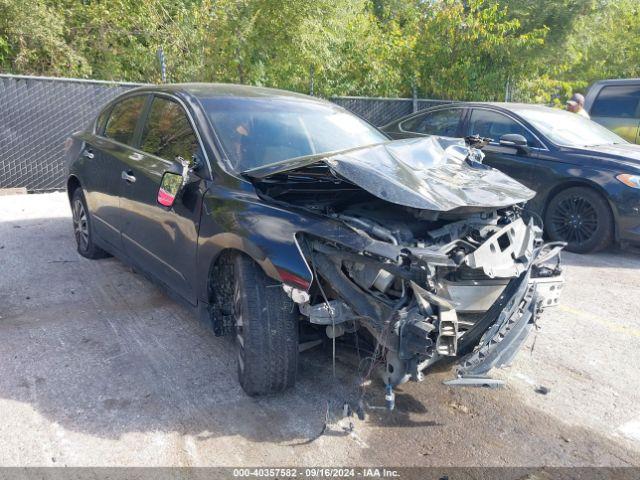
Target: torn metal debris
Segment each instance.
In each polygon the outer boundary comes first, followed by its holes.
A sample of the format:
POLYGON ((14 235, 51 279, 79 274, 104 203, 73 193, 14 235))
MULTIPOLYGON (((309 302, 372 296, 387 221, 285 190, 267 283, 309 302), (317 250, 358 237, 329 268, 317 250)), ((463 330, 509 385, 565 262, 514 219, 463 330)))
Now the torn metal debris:
POLYGON ((318 214, 340 227, 299 231, 295 237, 314 277, 311 287, 302 293, 285 287, 301 312, 312 324, 326 326, 330 338, 355 330, 371 335, 382 349, 384 358, 383 379, 390 388, 411 379, 420 380, 429 366, 446 357, 459 357, 457 384, 498 385, 485 376, 491 368, 509 365, 543 308, 556 305, 564 282, 559 257, 563 244, 543 244, 541 226, 526 216, 522 205, 535 194, 499 171, 482 165, 482 152, 459 143, 430 138, 387 143, 330 155, 299 158, 245 172, 266 200, 318 214))

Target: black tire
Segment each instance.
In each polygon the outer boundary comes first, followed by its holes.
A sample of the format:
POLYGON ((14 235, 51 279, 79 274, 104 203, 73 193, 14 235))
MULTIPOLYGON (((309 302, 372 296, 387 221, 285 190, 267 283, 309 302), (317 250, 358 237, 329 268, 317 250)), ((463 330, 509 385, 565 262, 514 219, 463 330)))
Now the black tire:
POLYGON ((547 207, 545 218, 545 227, 548 237, 554 241, 564 241, 568 243, 566 249, 576 253, 589 253, 599 251, 609 246, 613 239, 613 218, 609 207, 605 199, 598 192, 586 187, 572 187, 560 192, 552 198, 547 207))
POLYGON ((93 240, 92 223, 91 217, 81 188, 77 188, 73 193, 71 202, 72 218, 78 253, 84 257, 91 259, 98 259, 108 257, 108 253, 96 245, 93 240))
POLYGON ((248 257, 240 254, 235 257, 234 266, 234 311, 238 357, 238 371, 240 384, 246 393, 251 396, 270 394, 280 392, 293 386, 296 380, 298 357, 298 313, 293 303, 285 293, 280 284, 267 277, 259 266, 248 257))

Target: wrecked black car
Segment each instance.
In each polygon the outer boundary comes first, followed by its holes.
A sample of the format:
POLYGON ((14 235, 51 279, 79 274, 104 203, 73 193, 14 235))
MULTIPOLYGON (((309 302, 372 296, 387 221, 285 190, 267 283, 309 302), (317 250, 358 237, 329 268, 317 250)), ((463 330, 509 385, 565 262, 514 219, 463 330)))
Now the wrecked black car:
POLYGON ((540 223, 525 207, 535 193, 507 176, 483 164, 483 153, 464 142, 433 138, 391 141, 369 124, 335 105, 310 97, 276 90, 229 85, 190 84, 136 88, 108 104, 86 130, 73 134, 66 145, 69 165, 68 189, 78 253, 92 259, 114 254, 166 289, 174 297, 195 310, 217 335, 236 335, 239 380, 250 396, 281 391, 295 383, 301 328, 309 328, 333 339, 350 333, 367 337, 375 347, 371 357, 388 389, 410 380, 420 380, 431 365, 442 359, 457 357, 457 377, 451 383, 488 385, 488 370, 508 364, 524 341, 543 308, 557 304, 563 282, 559 258, 563 244, 542 244, 540 223))

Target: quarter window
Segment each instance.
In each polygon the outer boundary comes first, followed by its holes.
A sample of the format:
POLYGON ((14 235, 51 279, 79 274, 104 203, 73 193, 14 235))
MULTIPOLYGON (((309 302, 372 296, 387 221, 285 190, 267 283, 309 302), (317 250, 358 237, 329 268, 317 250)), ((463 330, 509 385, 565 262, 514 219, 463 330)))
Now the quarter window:
POLYGON ((530 131, 509 117, 503 114, 489 110, 481 109, 473 109, 469 120, 468 135, 476 135, 493 139, 497 143, 502 136, 506 134, 518 134, 525 137, 529 146, 540 147, 539 143, 530 131))
POLYGON ((640 85, 627 85, 625 86, 609 86, 602 88, 591 109, 591 115, 597 117, 633 118, 638 116, 638 105, 640 101, 640 85))
POLYGON ((405 122, 401 126, 402 129, 409 132, 449 137, 456 137, 462 109, 444 109, 435 111, 416 117, 405 122))
POLYGON ((181 156, 184 160, 189 160, 198 152, 198 141, 186 114, 180 105, 170 100, 156 97, 153 101, 143 133, 141 147, 143 151, 171 161, 181 156))
POLYGON ((144 105, 146 96, 137 96, 126 99, 116 104, 111 111, 111 113, 106 125, 105 132, 105 136, 121 143, 131 145, 133 138, 137 121, 144 105))

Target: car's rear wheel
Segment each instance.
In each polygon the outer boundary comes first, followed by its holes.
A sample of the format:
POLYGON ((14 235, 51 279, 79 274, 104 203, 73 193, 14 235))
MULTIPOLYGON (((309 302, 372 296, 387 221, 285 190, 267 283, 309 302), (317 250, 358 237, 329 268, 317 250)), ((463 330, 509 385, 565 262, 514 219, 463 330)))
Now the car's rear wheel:
POLYGON ((572 187, 562 191, 552 198, 547 207, 545 218, 545 226, 547 234, 552 241, 567 241, 567 250, 578 253, 592 253, 603 249, 611 244, 613 237, 613 221, 610 209, 603 197, 592 189, 584 187, 572 187))
POLYGON ((73 192, 71 204, 73 225, 77 248, 78 253, 83 256, 90 259, 97 259, 106 257, 108 254, 94 243, 91 219, 81 188, 78 188, 73 192))
POLYGON ((239 254, 234 259, 234 311, 238 360, 239 381, 246 393, 253 396, 280 392, 294 385, 296 380, 298 353, 298 313, 293 303, 284 292, 280 284, 267 277, 260 267, 247 256, 239 254))

